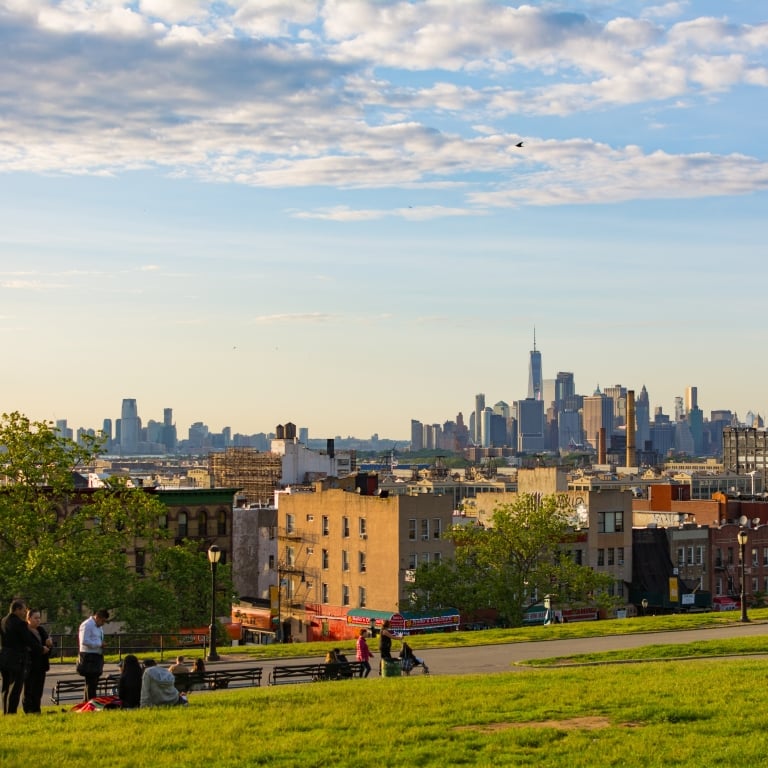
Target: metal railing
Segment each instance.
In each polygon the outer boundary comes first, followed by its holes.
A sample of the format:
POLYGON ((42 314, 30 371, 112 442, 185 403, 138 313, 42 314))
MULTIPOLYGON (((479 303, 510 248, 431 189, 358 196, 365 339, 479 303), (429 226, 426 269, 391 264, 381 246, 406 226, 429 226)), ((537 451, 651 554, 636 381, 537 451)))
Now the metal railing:
MULTIPOLYGON (((188 633, 171 633, 135 634, 125 633, 105 634, 105 656, 121 659, 128 654, 157 657, 162 662, 166 657, 174 657, 186 649, 202 650, 203 655, 207 655, 209 639, 208 634, 188 633)), ((79 647, 77 634, 54 634, 50 635, 54 643, 50 658, 52 664, 63 663, 72 663, 78 657, 79 647)))

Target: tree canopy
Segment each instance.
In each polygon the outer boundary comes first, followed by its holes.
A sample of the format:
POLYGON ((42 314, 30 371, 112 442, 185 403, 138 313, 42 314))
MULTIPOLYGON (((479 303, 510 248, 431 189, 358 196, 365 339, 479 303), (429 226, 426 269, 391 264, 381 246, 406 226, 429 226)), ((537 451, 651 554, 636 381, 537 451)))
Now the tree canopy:
MULTIPOLYGON (((81 445, 59 434, 50 422, 35 422, 16 412, 0 416, 0 595, 7 601, 18 596, 47 611, 49 623, 62 628, 77 626, 85 609, 109 608, 127 625, 126 629, 160 631, 179 628, 186 619, 197 625, 206 621, 208 563, 204 557, 190 555, 198 546, 191 543, 176 548, 163 540, 165 532, 158 525, 158 519, 168 511, 163 503, 142 489, 132 487, 125 478, 108 478, 103 488, 83 488, 75 482, 79 472, 99 455, 100 439, 86 436, 81 445), (139 541, 146 553, 148 566, 142 575, 127 567, 126 553, 139 541)), ((222 586, 232 594, 228 568, 221 568, 222 586)))
POLYGON ((416 569, 413 607, 418 609, 456 607, 469 616, 482 609, 496 609, 501 621, 511 626, 521 626, 525 611, 534 599, 550 595, 555 600, 571 603, 610 601, 606 591, 612 580, 609 576, 577 564, 566 549, 573 535, 568 522, 570 506, 566 497, 521 494, 514 503, 497 506, 487 527, 478 524, 455 527, 444 535, 455 542, 455 559, 421 565, 416 569))

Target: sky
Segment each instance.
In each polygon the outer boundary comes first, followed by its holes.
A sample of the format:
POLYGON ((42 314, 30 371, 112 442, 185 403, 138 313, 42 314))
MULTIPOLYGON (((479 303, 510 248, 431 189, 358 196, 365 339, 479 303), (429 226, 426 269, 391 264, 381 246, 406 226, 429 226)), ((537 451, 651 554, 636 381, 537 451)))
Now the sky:
POLYGON ((194 421, 247 434, 269 431, 289 421, 319 438, 333 435, 408 439, 411 418, 430 424, 470 415, 477 392, 491 405, 525 398, 534 332, 545 379, 572 370, 579 394, 618 384, 648 391, 651 405, 674 415, 674 398, 696 385, 701 409, 768 413, 765 298, 768 183, 768 24, 765 4, 752 1, 511 3, 486 0, 227 0, 0 0, 0 345, 3 361, 0 412, 18 411, 34 419, 67 419, 70 427, 101 427, 103 418, 119 418, 122 398, 135 398, 144 423, 172 407, 180 438, 194 421))

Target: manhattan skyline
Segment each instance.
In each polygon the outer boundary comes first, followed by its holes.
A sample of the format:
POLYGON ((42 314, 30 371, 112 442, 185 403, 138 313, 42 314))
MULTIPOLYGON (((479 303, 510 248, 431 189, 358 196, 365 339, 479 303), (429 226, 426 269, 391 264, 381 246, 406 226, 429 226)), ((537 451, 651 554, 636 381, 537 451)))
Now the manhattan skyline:
POLYGON ((545 379, 572 370, 580 394, 614 384, 648 389, 652 403, 671 415, 675 396, 696 385, 702 410, 766 413, 763 297, 766 275, 768 24, 756 2, 603 3, 411 2, 122 0, 62 4, 53 0, 0 0, 0 58, 5 72, 0 133, 0 337, 5 358, 2 409, 90 428, 118 415, 121 398, 136 398, 144 418, 160 419, 169 406, 180 429, 197 421, 256 434, 289 420, 316 435, 404 437, 411 418, 435 424, 469 411, 478 391, 491 403, 525 398, 534 326, 545 379))

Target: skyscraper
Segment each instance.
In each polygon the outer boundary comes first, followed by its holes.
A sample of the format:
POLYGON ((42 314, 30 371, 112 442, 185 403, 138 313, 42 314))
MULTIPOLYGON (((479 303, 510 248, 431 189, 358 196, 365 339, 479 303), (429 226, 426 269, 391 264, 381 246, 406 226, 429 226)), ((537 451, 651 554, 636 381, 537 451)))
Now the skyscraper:
POLYGON ((482 393, 478 393, 475 398, 474 423, 474 428, 472 436, 473 442, 476 445, 481 445, 482 435, 482 413, 485 408, 485 395, 482 393))
POLYGON ((133 454, 137 453, 139 440, 140 428, 140 421, 138 416, 136 399, 131 399, 127 398, 122 400, 120 443, 120 450, 121 454, 133 454))
POLYGON ((535 328, 534 331, 534 340, 533 349, 530 353, 528 393, 527 399, 541 400, 543 393, 542 364, 541 366, 541 354, 536 348, 535 328))

